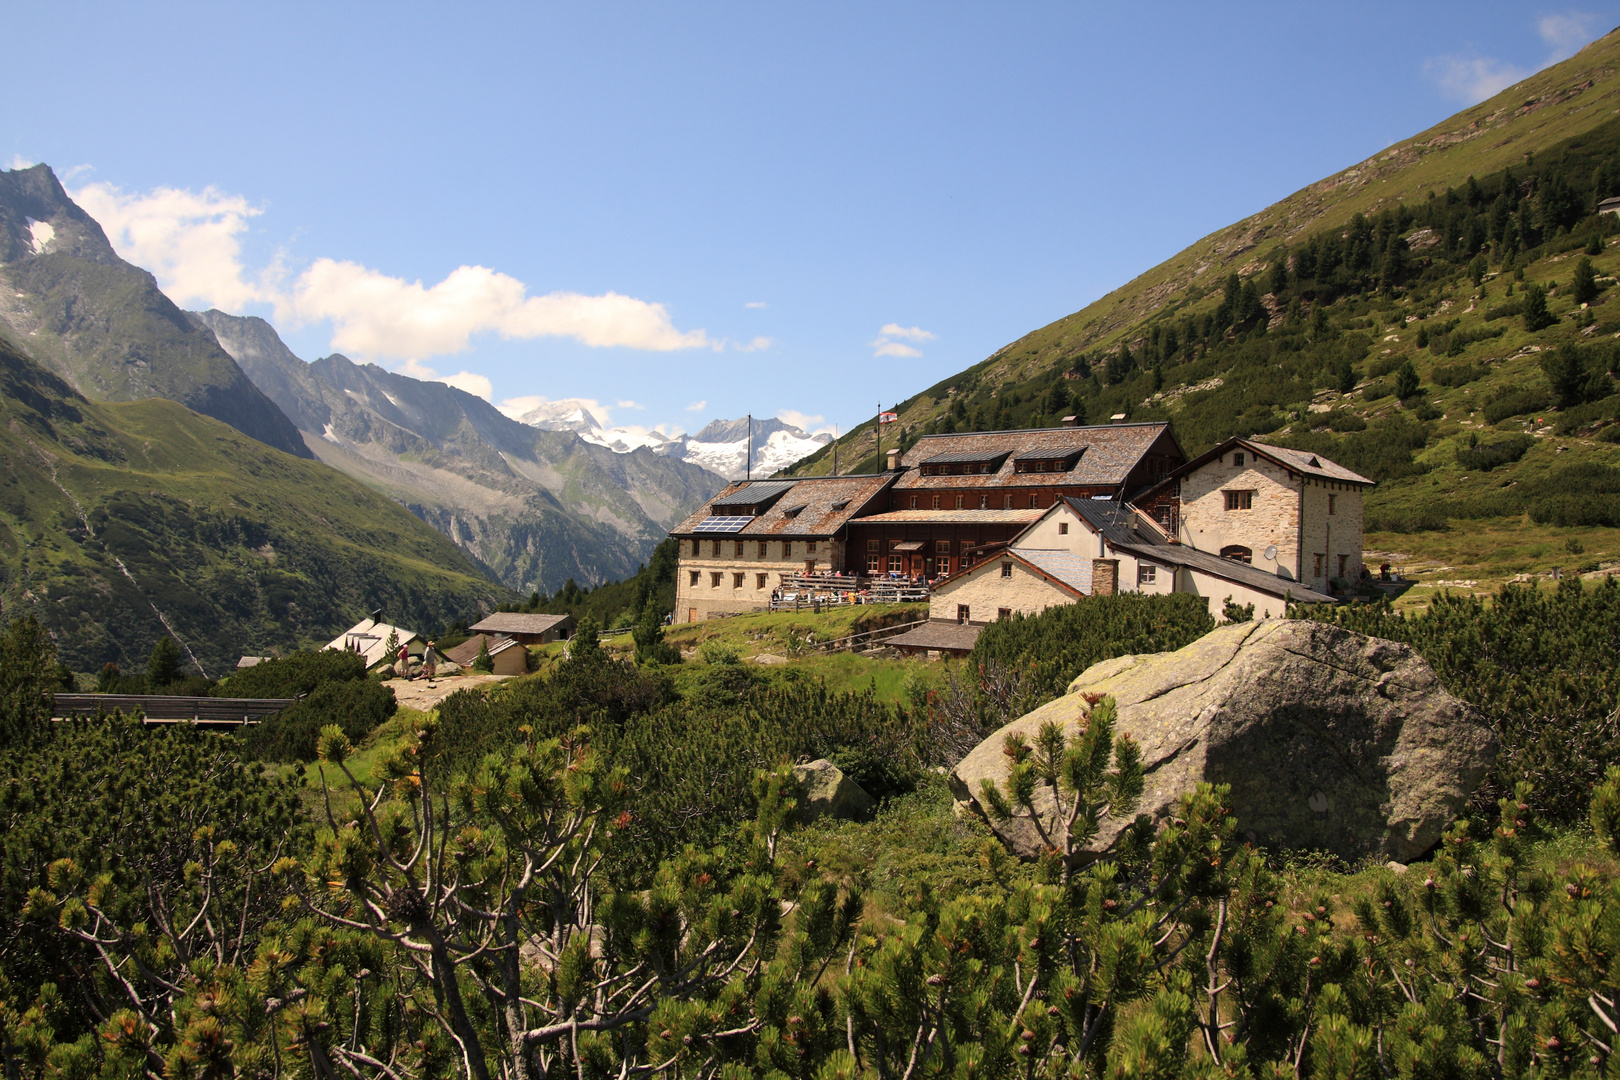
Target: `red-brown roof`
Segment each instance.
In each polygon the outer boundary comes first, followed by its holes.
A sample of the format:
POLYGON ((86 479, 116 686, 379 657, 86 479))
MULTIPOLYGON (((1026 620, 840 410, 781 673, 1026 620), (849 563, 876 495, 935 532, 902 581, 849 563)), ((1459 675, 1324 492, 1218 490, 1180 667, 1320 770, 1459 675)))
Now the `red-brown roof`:
POLYGON ((725 516, 723 502, 748 485, 746 481, 730 485, 670 531, 677 537, 694 536, 716 539, 759 539, 769 536, 783 536, 813 538, 831 537, 895 480, 896 472, 873 475, 805 478, 795 481, 767 510, 737 530, 723 533, 697 532, 697 527, 711 516, 725 516), (716 501, 722 504, 720 513, 714 513, 716 501))
POLYGON ((1184 456, 1165 422, 1151 422, 924 436, 905 454, 901 464, 907 468, 895 485, 896 491, 938 488, 989 487, 1120 486, 1162 438, 1161 451, 1181 460, 1184 456), (1008 455, 994 472, 924 476, 920 465, 941 456, 1004 453, 1008 455), (1031 460, 1039 451, 1060 459, 1077 451, 1081 451, 1078 459, 1067 472, 1016 472, 1018 459, 1031 460))

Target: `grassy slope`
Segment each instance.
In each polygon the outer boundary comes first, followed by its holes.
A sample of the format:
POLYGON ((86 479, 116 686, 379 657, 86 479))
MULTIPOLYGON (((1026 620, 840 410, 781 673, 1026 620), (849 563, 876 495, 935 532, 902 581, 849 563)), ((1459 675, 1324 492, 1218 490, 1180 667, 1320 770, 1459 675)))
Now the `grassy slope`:
POLYGON ((431 629, 506 597, 502 590, 483 579, 452 544, 392 502, 325 466, 273 451, 226 426, 166 400, 92 405, 18 354, 0 346, 0 455, 0 594, 8 615, 31 611, 52 631, 64 660, 78 670, 93 670, 109 660, 128 668, 141 665, 159 636, 172 630, 210 674, 217 674, 243 653, 322 643, 376 606, 404 624, 431 629))
MULTIPOLYGON (((1136 345, 1149 325, 1215 307, 1227 273, 1261 277, 1280 246, 1397 204, 1418 205, 1432 193, 1498 172, 1612 121, 1620 110, 1620 31, 1495 97, 1201 240, 1101 299, 1004 347, 984 362, 902 403, 900 426, 915 431, 940 418, 958 387, 981 400, 1039 391, 1083 353, 1095 359, 1126 341, 1136 345)), ((1620 449, 1593 438, 1552 435, 1553 409, 1504 422, 1500 430, 1532 432, 1537 442, 1520 463, 1471 475, 1456 466, 1456 450, 1471 432, 1486 440, 1496 437, 1473 409, 1504 387, 1546 388, 1536 352, 1565 340, 1596 341, 1573 326, 1568 299, 1550 302, 1561 323, 1537 334, 1526 333, 1517 317, 1490 323, 1507 329, 1502 337, 1472 345, 1460 356, 1438 357, 1417 349, 1408 317, 1458 319, 1460 331, 1484 327, 1486 307, 1504 302, 1505 281, 1487 281, 1483 296, 1464 278, 1427 291, 1414 306, 1411 300, 1359 305, 1354 322, 1375 338, 1361 373, 1411 358, 1442 417, 1417 459, 1433 471, 1382 485, 1369 502, 1374 517, 1410 511, 1437 497, 1466 497, 1517 484, 1534 484, 1570 453, 1607 464, 1620 464, 1620 449), (1464 388, 1433 386, 1432 368, 1464 362, 1485 365, 1488 375, 1464 388)), ((1554 529, 1516 515, 1420 534, 1369 533, 1368 549, 1449 588, 1488 588, 1520 574, 1584 567, 1620 559, 1620 529, 1554 529)), ((1401 409, 1394 397, 1367 392, 1376 379, 1363 379, 1353 397, 1317 393, 1313 405, 1348 408, 1373 421, 1401 409)), ((1578 252, 1552 254, 1522 268, 1525 281, 1566 282, 1578 252)), ((1604 339, 1620 326, 1620 290, 1610 288, 1593 307, 1604 339)), ((1133 418, 1175 417, 1191 399, 1171 395, 1159 402, 1129 402, 1133 418)), ((850 463, 872 447, 871 424, 845 435, 843 457, 850 463)), ((1620 249, 1611 248, 1594 260, 1601 275, 1620 274, 1620 249)), ((794 470, 809 475, 828 472, 832 456, 825 450, 794 470)), ((1297 421, 1268 437, 1284 439, 1305 429, 1297 421)), ((1167 371, 1166 393, 1184 385, 1173 368, 1167 371)), ((1183 437, 1192 454, 1204 448, 1199 439, 1183 437)), ((1427 590, 1421 587, 1407 601, 1421 600, 1427 590)))

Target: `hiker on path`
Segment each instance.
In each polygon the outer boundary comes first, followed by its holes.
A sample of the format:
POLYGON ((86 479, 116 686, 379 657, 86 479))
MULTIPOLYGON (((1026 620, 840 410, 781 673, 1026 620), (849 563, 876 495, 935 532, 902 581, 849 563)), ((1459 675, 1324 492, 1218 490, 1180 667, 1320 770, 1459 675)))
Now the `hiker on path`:
POLYGON ((423 656, 423 674, 428 680, 432 680, 436 677, 437 655, 435 649, 435 642, 428 641, 423 656))
POLYGON ((400 647, 395 665, 395 672, 397 677, 408 680, 412 679, 408 648, 403 643, 400 647))

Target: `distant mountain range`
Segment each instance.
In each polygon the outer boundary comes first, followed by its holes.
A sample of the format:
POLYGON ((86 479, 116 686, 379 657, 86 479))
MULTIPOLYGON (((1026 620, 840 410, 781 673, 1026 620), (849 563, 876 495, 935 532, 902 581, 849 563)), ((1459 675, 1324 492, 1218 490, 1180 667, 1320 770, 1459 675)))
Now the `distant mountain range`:
POLYGON ((293 354, 266 320, 212 311, 188 314, 197 327, 208 330, 299 429, 311 454, 395 499, 450 538, 494 578, 512 589, 554 591, 570 578, 591 584, 630 576, 675 523, 725 483, 722 478, 698 466, 639 446, 620 453, 569 430, 544 430, 510 418, 480 398, 442 383, 417 380, 335 354, 308 364, 293 354))
MULTIPOLYGON (((587 441, 625 454, 641 447, 700 466, 728 480, 742 479, 749 471, 750 422, 746 417, 729 420, 713 420, 695 435, 665 436, 658 432, 609 427, 583 403, 572 400, 547 402, 513 415, 519 421, 544 430, 574 432, 587 441)), ((752 422, 752 476, 768 476, 791 465, 830 443, 833 437, 824 433, 812 434, 777 418, 755 418, 752 422)))

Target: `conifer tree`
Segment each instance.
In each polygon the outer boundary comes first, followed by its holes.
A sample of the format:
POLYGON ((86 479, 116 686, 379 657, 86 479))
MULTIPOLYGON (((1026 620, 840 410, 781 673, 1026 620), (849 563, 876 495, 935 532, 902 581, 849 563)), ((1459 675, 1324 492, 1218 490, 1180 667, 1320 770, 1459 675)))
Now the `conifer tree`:
POLYGON ((1411 360, 1406 359, 1396 374, 1395 393, 1403 402, 1417 394, 1420 388, 1420 379, 1411 360))
POLYGON ((1524 292, 1524 300, 1523 317, 1525 329, 1531 332, 1537 332, 1554 324, 1557 320, 1548 310, 1546 293, 1539 283, 1532 282, 1526 285, 1524 292))
POLYGON ((1598 294, 1596 279, 1597 275, 1589 257, 1582 257, 1575 266, 1572 279, 1572 298, 1576 305, 1586 304, 1596 299, 1598 294))
POLYGON ((149 690, 155 692, 181 680, 183 674, 181 666, 179 649, 173 638, 166 635, 157 640, 148 661, 146 674, 149 690))
POLYGON ((632 634, 635 645, 636 662, 640 664, 674 664, 682 662, 679 650, 664 640, 664 619, 655 605, 649 603, 643 609, 632 634))

